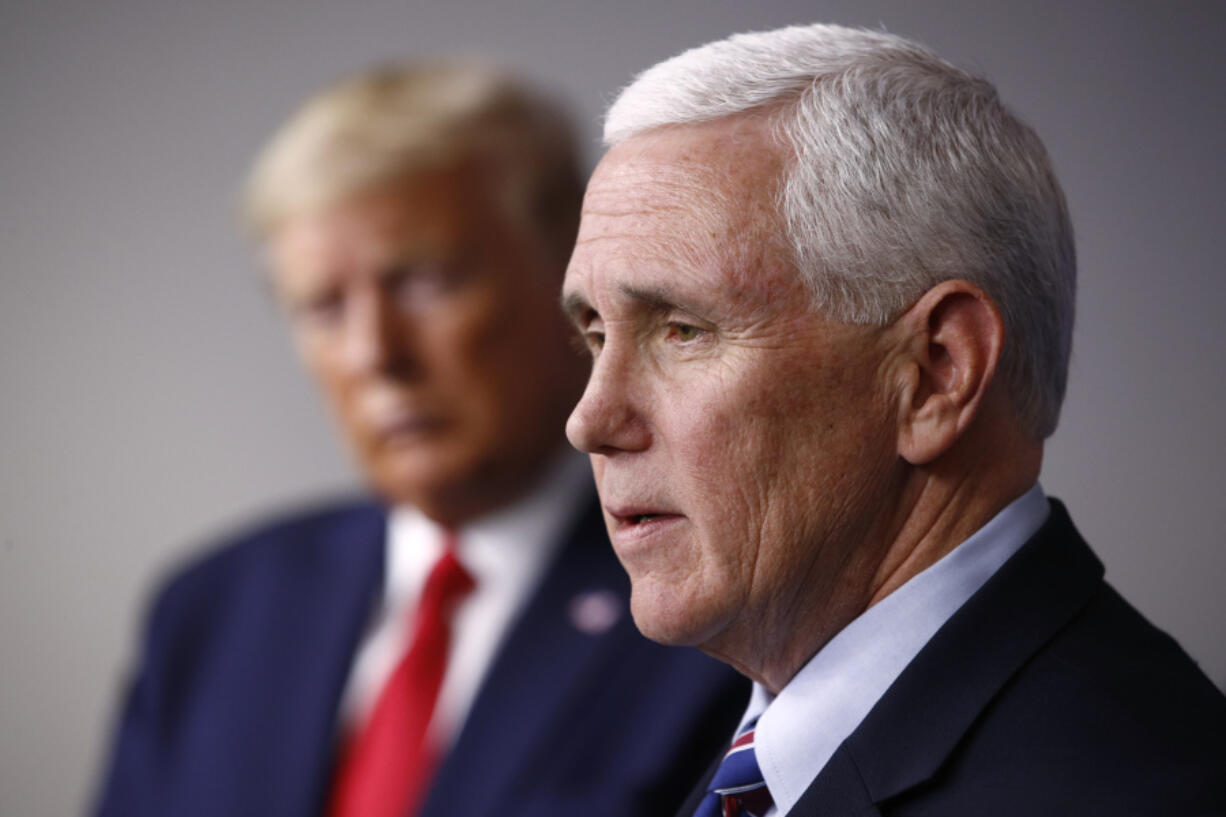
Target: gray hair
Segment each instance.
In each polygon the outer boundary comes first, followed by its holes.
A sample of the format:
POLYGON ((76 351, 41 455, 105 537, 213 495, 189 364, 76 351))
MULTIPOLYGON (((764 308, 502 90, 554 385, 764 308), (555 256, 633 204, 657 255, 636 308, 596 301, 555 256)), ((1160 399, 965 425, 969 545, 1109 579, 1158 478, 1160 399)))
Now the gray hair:
POLYGON ((924 47, 887 33, 820 24, 736 35, 683 53, 642 72, 621 94, 607 113, 604 136, 608 146, 657 127, 703 122, 757 110, 768 114, 776 137, 795 153, 776 194, 776 205, 798 270, 812 289, 818 308, 840 321, 885 326, 941 281, 962 278, 984 289, 1001 310, 1007 335, 999 373, 1023 425, 1038 440, 1054 432, 1065 390, 1073 327, 1076 263, 1066 202, 1040 138, 1003 105, 991 83, 948 63, 924 47))

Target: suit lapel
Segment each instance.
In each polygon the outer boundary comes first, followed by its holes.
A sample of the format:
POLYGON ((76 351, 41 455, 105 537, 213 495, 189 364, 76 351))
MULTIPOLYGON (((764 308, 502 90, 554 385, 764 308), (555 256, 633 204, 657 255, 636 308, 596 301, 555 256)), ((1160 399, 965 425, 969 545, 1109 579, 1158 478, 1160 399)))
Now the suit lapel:
POLYGON ((703 775, 694 785, 689 794, 676 813, 676 817, 693 817, 706 793, 709 786, 721 762, 729 747, 725 745, 717 754, 703 775))
POLYGON ((1044 525, 940 630, 908 666, 851 736, 846 740, 790 813, 796 817, 830 814, 875 814, 875 805, 926 781, 936 773, 978 716, 1013 675, 1088 602, 1101 583, 1103 568, 1074 528, 1063 506, 1053 499, 1051 515, 1044 525))
POLYGON ((267 588, 269 607, 280 620, 269 632, 280 636, 266 639, 259 659, 267 671, 252 676, 264 689, 251 691, 251 700, 263 702, 270 727, 261 731, 261 738, 237 749, 253 760, 253 767, 268 770, 259 786, 273 790, 267 805, 283 804, 287 815, 315 814, 328 795, 337 744, 338 708, 356 647, 381 590, 386 519, 384 511, 370 505, 348 513, 304 535, 301 541, 293 543, 294 557, 286 569, 277 571, 276 586, 267 588))
POLYGON ((512 805, 533 791, 535 777, 549 764, 548 749, 561 743, 557 737, 567 728, 567 713, 582 704, 591 685, 599 681, 601 668, 635 635, 628 614, 603 635, 584 634, 571 623, 571 606, 578 592, 612 593, 624 609, 629 584, 606 542, 598 504, 592 503, 502 646, 480 690, 457 741, 437 775, 420 817, 443 817, 460 814, 471 817, 519 812, 512 805))

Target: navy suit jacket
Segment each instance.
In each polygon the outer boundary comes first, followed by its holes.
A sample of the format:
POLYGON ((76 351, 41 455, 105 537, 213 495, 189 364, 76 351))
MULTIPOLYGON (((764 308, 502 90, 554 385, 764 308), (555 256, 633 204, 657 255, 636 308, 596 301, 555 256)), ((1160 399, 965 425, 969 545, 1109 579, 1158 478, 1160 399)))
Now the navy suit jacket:
MULTIPOLYGON (((1226 700, 1171 638, 1154 627, 1103 581, 1103 567, 1073 526, 1063 506, 1054 500, 1049 521, 932 638, 835 754, 789 814, 795 817, 921 817, 1010 817, 1110 815, 1114 817, 1226 814, 1226 700)), ((692 816, 698 790, 677 815, 692 816)))
MULTIPOLYGON (((184 571, 160 594, 152 611, 142 661, 121 718, 113 758, 100 798, 99 817, 317 817, 326 803, 336 758, 338 706, 359 641, 383 589, 386 512, 376 505, 352 505, 288 520, 236 541, 184 571)), ((748 689, 746 680, 695 650, 661 648, 639 636, 628 613, 602 635, 588 635, 571 625, 568 607, 581 591, 612 591, 625 604, 629 584, 608 543, 595 502, 556 558, 519 620, 509 630, 451 751, 438 770, 420 817, 592 817, 671 814, 721 745, 742 711, 748 689)))

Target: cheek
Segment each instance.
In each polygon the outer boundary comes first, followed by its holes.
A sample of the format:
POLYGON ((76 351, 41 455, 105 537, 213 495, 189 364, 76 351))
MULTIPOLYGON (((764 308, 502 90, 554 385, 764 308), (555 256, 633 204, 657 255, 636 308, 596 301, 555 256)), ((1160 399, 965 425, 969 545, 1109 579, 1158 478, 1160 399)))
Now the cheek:
POLYGON ((664 430, 664 438, 673 442, 668 446, 676 469, 688 479, 726 502, 737 496, 741 505, 750 503, 763 492, 781 458, 802 434, 794 432, 798 419, 803 417, 803 402, 787 389, 781 393, 768 377, 728 378, 724 377, 684 383, 667 397, 668 402, 678 408, 667 413, 669 427, 664 430))
POLYGON ((432 316, 418 318, 415 333, 420 344, 425 386, 450 403, 452 409, 475 419, 495 412, 503 401, 504 383, 515 376, 513 361, 506 360, 503 340, 506 334, 505 320, 496 307, 494 299, 482 292, 462 294, 450 303, 439 307, 432 316))
POLYGON ((296 344, 300 361, 328 403, 350 433, 356 433, 359 429, 354 426, 356 419, 353 406, 357 390, 352 378, 346 376, 342 365, 335 357, 337 351, 335 341, 330 345, 321 342, 313 343, 309 340, 298 338, 296 344))
POLYGON ((712 378, 687 384, 668 396, 671 402, 686 409, 668 412, 669 428, 663 429, 673 476, 686 495, 680 498, 694 513, 708 567, 719 572, 740 569, 758 560, 764 542, 778 545, 807 537, 820 522, 822 499, 849 470, 854 470, 858 431, 847 422, 857 416, 855 411, 836 412, 831 391, 816 378, 797 386, 798 364, 742 369, 756 374, 735 378, 712 378))
POLYGON ((521 383, 530 378, 535 350, 548 327, 524 294, 504 291, 504 288, 491 285, 474 292, 456 309, 448 332, 448 344, 464 365, 489 379, 511 384, 521 383))
POLYGON ((670 412, 671 429, 661 429, 669 463, 668 472, 675 496, 695 526, 696 539, 691 557, 699 563, 703 583, 723 588, 720 593, 735 592, 731 586, 756 557, 762 520, 768 509, 771 490, 769 469, 762 467, 776 459, 769 422, 747 410, 737 389, 726 390, 723 380, 712 390, 696 385, 693 390, 680 392, 690 401, 690 410, 670 412))
POLYGON ((499 335, 505 331, 497 305, 497 299, 488 286, 471 285, 468 289, 452 296, 450 301, 437 307, 431 315, 417 318, 422 322, 421 338, 431 344, 436 356, 449 356, 464 360, 478 361, 496 349, 499 335))

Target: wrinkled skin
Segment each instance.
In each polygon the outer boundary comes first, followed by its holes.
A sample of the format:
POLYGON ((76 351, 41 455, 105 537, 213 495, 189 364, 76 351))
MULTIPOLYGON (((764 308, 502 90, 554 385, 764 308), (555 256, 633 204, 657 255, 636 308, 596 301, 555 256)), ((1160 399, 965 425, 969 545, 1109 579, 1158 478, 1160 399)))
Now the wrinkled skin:
POLYGON ((743 117, 701 125, 661 129, 619 143, 599 164, 587 192, 579 238, 564 284, 565 307, 594 356, 590 381, 566 428, 572 444, 590 455, 615 550, 631 578, 633 618, 645 635, 664 643, 696 645, 776 690, 824 641, 869 604, 874 576, 898 522, 880 509, 895 507, 905 478, 895 446, 896 414, 888 374, 890 331, 833 322, 817 312, 776 237, 779 233, 770 202, 782 160, 757 119, 743 117))

